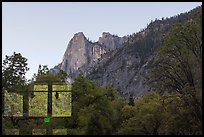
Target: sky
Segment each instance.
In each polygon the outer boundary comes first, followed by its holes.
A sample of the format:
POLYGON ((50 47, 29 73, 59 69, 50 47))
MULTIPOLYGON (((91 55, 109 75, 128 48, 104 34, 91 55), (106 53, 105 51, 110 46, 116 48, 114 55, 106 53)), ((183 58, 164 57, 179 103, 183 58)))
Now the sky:
POLYGON ((66 49, 69 42, 76 32, 83 32, 86 37, 93 41, 97 41, 103 32, 110 32, 111 34, 115 34, 119 36, 123 36, 138 32, 142 29, 147 27, 147 24, 156 19, 160 19, 177 15, 189 11, 198 6, 202 5, 202 2, 2 2, 2 60, 5 59, 5 55, 13 55, 13 52, 21 53, 22 56, 28 59, 27 63, 30 69, 26 74, 26 78, 28 79, 32 78, 33 74, 37 72, 39 64, 44 65, 48 65, 48 68, 52 68, 61 62, 66 49))

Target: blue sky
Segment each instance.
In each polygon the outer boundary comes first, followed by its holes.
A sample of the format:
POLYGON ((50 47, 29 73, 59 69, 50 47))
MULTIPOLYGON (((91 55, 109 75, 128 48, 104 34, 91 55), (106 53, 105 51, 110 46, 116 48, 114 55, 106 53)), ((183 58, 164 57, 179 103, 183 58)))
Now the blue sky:
POLYGON ((94 2, 77 2, 73 3, 69 2, 30 2, 2 2, 2 59, 4 59, 6 55, 12 55, 14 51, 19 52, 28 59, 28 66, 30 69, 25 76, 29 80, 37 71, 39 64, 46 65, 51 68, 61 62, 68 43, 75 33, 79 32, 83 32, 86 37, 93 41, 97 41, 103 32, 108 32, 122 36, 137 32, 144 28, 149 24, 151 20, 160 19, 173 16, 190 10, 202 4, 202 2, 126 2, 94 2))

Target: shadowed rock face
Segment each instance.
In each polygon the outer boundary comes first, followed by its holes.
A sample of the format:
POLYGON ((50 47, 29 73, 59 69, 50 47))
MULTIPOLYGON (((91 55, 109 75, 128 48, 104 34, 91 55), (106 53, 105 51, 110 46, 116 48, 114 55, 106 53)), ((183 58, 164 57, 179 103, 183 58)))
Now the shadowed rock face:
POLYGON ((84 73, 89 66, 91 66, 100 60, 103 56, 105 54, 112 50, 113 50, 121 46, 122 44, 128 38, 124 37, 123 38, 116 36, 114 36, 109 33, 104 32, 100 38, 99 37, 100 41, 93 43, 87 40, 83 33, 84 32, 77 32, 70 41, 64 54, 63 59, 61 63, 50 70, 51 72, 56 74, 59 70, 60 69, 64 70, 68 75, 69 76, 68 81, 72 83, 73 80, 80 72, 84 73))
POLYGON ((99 37, 98 43, 99 43, 104 47, 110 50, 115 50, 117 48, 121 47, 123 43, 123 42, 127 40, 127 37, 123 36, 125 37, 120 37, 112 35, 108 32, 103 32, 102 35, 102 37, 99 37))
POLYGON ((82 32, 76 33, 70 41, 65 52, 63 59, 61 63, 50 70, 51 72, 56 73, 61 69, 65 71, 68 75, 67 80, 68 82, 72 82, 75 77, 80 73, 83 73, 89 79, 97 81, 99 85, 103 86, 108 83, 111 83, 119 92, 123 96, 128 99, 131 93, 135 97, 141 96, 151 88, 143 83, 147 76, 149 71, 152 60, 155 56, 155 50, 161 45, 163 40, 163 36, 171 30, 173 24, 185 22, 192 19, 197 14, 191 13, 197 11, 195 10, 190 12, 164 20, 156 20, 152 22, 144 29, 138 33, 134 33, 129 36, 120 37, 113 35, 108 32, 103 32, 102 35, 97 42, 92 42, 88 41, 82 32))
POLYGON ((111 83, 120 93, 122 95, 128 98, 130 93, 134 93, 133 96, 137 97, 141 95, 150 88, 142 84, 148 73, 148 64, 151 60, 153 51, 152 48, 155 43, 160 43, 161 39, 156 40, 153 36, 149 52, 144 56, 138 48, 138 46, 142 46, 141 43, 136 43, 141 40, 145 41, 147 36, 148 38, 152 35, 147 33, 151 30, 147 29, 145 31, 141 32, 134 36, 134 42, 129 38, 125 36, 123 37, 114 36, 109 33, 105 32, 102 33, 102 37, 99 37, 99 41, 93 43, 87 40, 83 33, 81 32, 76 33, 69 43, 65 52, 62 62, 57 66, 52 69, 57 73, 57 69, 62 69, 68 74, 67 81, 71 83, 76 76, 80 73, 82 73, 89 79, 97 81, 99 85, 103 86, 108 83, 111 83))

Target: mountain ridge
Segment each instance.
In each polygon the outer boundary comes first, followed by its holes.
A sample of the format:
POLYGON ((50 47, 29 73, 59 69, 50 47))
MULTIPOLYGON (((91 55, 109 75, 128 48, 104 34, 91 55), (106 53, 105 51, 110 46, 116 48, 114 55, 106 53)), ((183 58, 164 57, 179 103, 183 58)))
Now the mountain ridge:
POLYGON ((109 83, 115 87, 123 97, 124 95, 127 99, 132 93, 134 97, 138 97, 142 95, 150 89, 150 87, 144 84, 144 80, 148 75, 148 71, 150 67, 152 59, 154 58, 154 54, 156 50, 162 43, 163 38, 172 28, 172 27, 178 23, 182 23, 194 19, 198 10, 201 10, 202 7, 200 6, 188 12, 180 14, 176 16, 160 20, 156 19, 148 24, 146 28, 142 29, 140 32, 134 33, 128 36, 119 37, 113 35, 108 32, 103 32, 102 35, 97 42, 88 41, 81 31, 76 33, 69 43, 66 50, 62 61, 59 65, 54 67, 51 72, 55 69, 57 70, 61 69, 65 71, 68 75, 68 79, 67 81, 71 83, 76 76, 80 73, 84 74, 88 78, 97 82, 100 86, 104 86, 105 84, 109 83), (78 35, 83 35, 79 38, 78 35), (69 48, 73 46, 73 49, 69 48), (72 54, 74 56, 68 56, 72 54), (76 38, 78 38, 76 42, 76 38))

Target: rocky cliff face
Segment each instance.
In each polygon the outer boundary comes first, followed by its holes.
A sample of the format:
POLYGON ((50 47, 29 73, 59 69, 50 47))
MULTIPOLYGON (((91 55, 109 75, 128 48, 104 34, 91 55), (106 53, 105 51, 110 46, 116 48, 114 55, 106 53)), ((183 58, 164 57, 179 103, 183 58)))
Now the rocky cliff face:
POLYGON ((108 83, 112 84, 119 92, 120 94, 128 99, 131 93, 135 97, 139 97, 149 90, 151 88, 143 83, 148 75, 149 71, 152 60, 155 56, 155 50, 161 45, 163 40, 163 36, 170 31, 173 25, 179 22, 185 22, 192 19, 194 16, 193 11, 172 18, 168 18, 164 20, 156 20, 152 22, 144 29, 138 33, 134 33, 129 36, 119 37, 111 34, 107 32, 103 32, 102 35, 97 42, 93 43, 93 42, 88 41, 82 32, 76 33, 69 43, 65 52, 62 62, 58 65, 51 69, 51 72, 56 73, 61 69, 65 71, 68 75, 67 81, 72 82, 75 77, 80 73, 82 73, 88 78, 96 81, 102 86, 108 83))
POLYGON ((156 49, 162 44, 162 40, 163 36, 171 29, 169 23, 159 22, 161 21, 155 21, 154 23, 149 25, 146 29, 134 34, 130 35, 127 41, 115 49, 105 53, 97 62, 89 65, 84 66, 83 73, 89 79, 97 81, 99 85, 103 86, 108 83, 111 83, 119 92, 122 96, 128 99, 131 94, 135 97, 138 97, 142 95, 151 88, 143 83, 148 75, 148 70, 151 68, 150 65, 156 49))
POLYGON ((122 45, 127 39, 127 38, 126 36, 122 37, 119 37, 115 35, 112 35, 108 32, 103 32, 102 35, 102 37, 99 37, 98 43, 102 45, 104 47, 109 50, 109 51, 114 50, 117 48, 120 48, 122 45))
POLYGON ((67 47, 67 49, 64 55, 62 62, 61 69, 65 71, 68 74, 74 73, 84 64, 88 63, 89 60, 88 51, 89 53, 88 49, 90 44, 87 40, 82 32, 78 32, 80 33, 76 33, 69 43, 67 47))
POLYGON ((84 36, 83 32, 77 32, 70 41, 65 52, 61 63, 50 70, 50 72, 54 73, 58 73, 60 69, 65 71, 68 75, 68 79, 67 77, 68 82, 72 82, 75 77, 80 73, 85 73, 87 69, 88 68, 94 64, 96 64, 103 56, 105 54, 120 47, 123 43, 127 41, 127 37, 120 37, 112 35, 111 34, 106 32, 102 33, 102 37, 99 38, 99 41, 95 42, 88 41, 86 37, 84 36))

